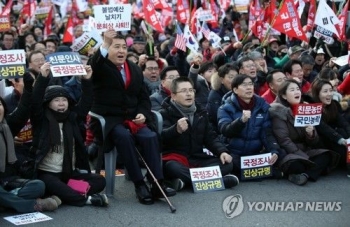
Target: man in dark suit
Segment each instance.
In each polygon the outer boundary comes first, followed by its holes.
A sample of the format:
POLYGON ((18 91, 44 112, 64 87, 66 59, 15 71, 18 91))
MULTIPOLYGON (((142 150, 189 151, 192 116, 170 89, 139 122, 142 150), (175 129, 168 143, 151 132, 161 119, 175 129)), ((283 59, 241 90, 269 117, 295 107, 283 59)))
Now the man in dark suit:
MULTIPOLYGON (((113 30, 109 30, 104 33, 104 41, 100 48, 90 60, 93 70, 94 98, 92 111, 105 117, 106 122, 105 135, 108 135, 103 147, 104 151, 108 151, 111 146, 116 146, 118 152, 122 158, 131 180, 134 182, 136 195, 141 203, 146 204, 152 204, 155 198, 162 197, 162 195, 155 183, 147 174, 148 179, 151 183, 151 191, 144 182, 140 166, 139 166, 137 153, 135 149, 135 143, 139 144, 142 148, 142 152, 145 160, 167 196, 172 196, 176 194, 176 191, 165 186, 163 182, 163 175, 160 164, 159 145, 157 134, 151 130, 153 123, 151 109, 151 104, 141 69, 134 63, 126 59, 127 55, 127 45, 124 37, 119 35, 113 30)), ((96 137, 101 139, 101 130, 96 130, 96 122, 92 121, 92 128, 96 137)))

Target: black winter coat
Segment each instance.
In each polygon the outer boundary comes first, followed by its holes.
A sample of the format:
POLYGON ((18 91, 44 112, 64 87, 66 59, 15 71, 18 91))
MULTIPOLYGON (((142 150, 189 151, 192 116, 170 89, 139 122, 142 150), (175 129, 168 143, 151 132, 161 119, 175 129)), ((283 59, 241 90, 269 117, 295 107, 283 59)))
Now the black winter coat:
MULTIPOLYGON (((50 150, 49 127, 49 121, 45 115, 45 109, 42 102, 46 87, 50 80, 50 78, 46 78, 39 76, 36 83, 40 83, 42 85, 34 88, 33 95, 33 100, 32 107, 35 114, 32 114, 31 120, 33 128, 33 143, 32 152, 35 152, 36 157, 35 164, 35 170, 50 150)), ((70 104, 69 110, 72 111, 68 117, 70 122, 72 126, 74 138, 74 148, 76 160, 75 161, 75 168, 82 169, 90 171, 86 149, 84 143, 84 139, 81 134, 79 127, 80 119, 84 119, 88 113, 91 107, 92 99, 92 87, 91 80, 82 79, 82 94, 81 98, 79 102, 76 106, 71 106, 72 103, 68 103, 70 104)), ((72 158, 73 156, 71 153, 70 155, 72 158)))
POLYGON ((212 152, 215 156, 220 157, 221 153, 225 152, 229 153, 227 149, 224 145, 218 138, 217 134, 215 132, 212 128, 209 122, 207 112, 198 105, 196 105, 197 109, 194 115, 193 124, 189 124, 189 129, 181 134, 177 133, 177 122, 179 119, 184 117, 180 112, 170 101, 170 96, 164 100, 162 106, 163 108, 160 112, 163 118, 163 130, 161 136, 163 147, 163 153, 177 153, 183 155, 187 157, 211 157, 204 153, 203 152, 203 147, 205 147, 212 152))

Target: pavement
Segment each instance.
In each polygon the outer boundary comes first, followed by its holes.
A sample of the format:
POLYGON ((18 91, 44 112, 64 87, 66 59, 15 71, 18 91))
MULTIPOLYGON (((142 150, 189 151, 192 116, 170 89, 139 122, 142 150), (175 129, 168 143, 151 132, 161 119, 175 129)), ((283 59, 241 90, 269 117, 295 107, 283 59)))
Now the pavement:
MULTIPOLYGON (((76 207, 61 205, 59 209, 54 212, 44 212, 53 220, 28 225, 46 227, 57 226, 61 227, 70 226, 81 227, 98 226, 102 227, 135 226, 187 226, 191 227, 202 226, 261 226, 278 227, 282 226, 311 227, 350 227, 350 178, 347 178, 344 171, 337 171, 327 176, 322 177, 316 182, 309 182, 303 186, 294 185, 287 180, 266 179, 262 181, 250 182, 243 182, 235 188, 221 191, 202 193, 193 193, 190 189, 179 192, 176 196, 169 198, 178 211, 172 214, 165 200, 161 200, 152 205, 143 205, 138 202, 135 195, 133 185, 130 181, 126 181, 124 177, 117 177, 114 198, 110 198, 109 207, 103 208, 90 206, 76 207), (266 207, 266 201, 275 208, 266 207), (223 206, 224 200, 226 205, 224 213, 223 206), (225 216, 236 215, 230 219, 225 216)), ((2 218, 8 216, 15 215, 15 213, 7 211, 0 213, 0 227, 15 226, 2 218)))

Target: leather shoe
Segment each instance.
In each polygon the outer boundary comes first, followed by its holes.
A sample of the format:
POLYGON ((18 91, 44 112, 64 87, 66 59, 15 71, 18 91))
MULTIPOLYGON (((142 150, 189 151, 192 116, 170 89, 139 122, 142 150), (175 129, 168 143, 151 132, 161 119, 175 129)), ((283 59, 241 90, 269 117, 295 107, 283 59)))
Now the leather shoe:
POLYGON ((141 186, 136 186, 135 189, 136 195, 140 203, 147 205, 150 205, 154 203, 152 196, 147 186, 145 185, 139 185, 141 186))
MULTIPOLYGON (((158 186, 154 183, 153 183, 151 188, 151 192, 154 199, 160 198, 164 198, 164 197, 158 186)), ((170 197, 176 195, 176 190, 173 189, 169 187, 162 183, 160 185, 164 192, 167 197, 170 197)))

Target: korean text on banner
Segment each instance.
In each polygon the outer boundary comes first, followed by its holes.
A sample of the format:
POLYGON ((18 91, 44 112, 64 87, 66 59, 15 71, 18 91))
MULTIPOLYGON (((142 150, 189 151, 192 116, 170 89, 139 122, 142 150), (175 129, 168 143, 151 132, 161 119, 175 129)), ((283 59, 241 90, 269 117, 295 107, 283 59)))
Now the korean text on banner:
POLYGON ((321 120, 322 110, 322 104, 320 103, 315 103, 313 104, 301 104, 297 105, 293 112, 295 116, 294 126, 297 127, 303 127, 311 125, 314 126, 319 125, 321 120))
POLYGON ((272 176, 272 171, 271 166, 269 162, 271 158, 271 153, 266 153, 264 154, 248 156, 242 156, 241 159, 241 179, 243 180, 247 180, 261 178, 265 178, 271 176, 272 176))
POLYGON ((214 166, 210 167, 192 168, 191 167, 190 172, 191 178, 194 191, 195 192, 205 192, 221 190, 225 189, 222 178, 221 171, 219 166, 214 166))
POLYGON ((131 26, 131 5, 129 4, 118 4, 114 5, 96 5, 93 7, 94 9, 95 20, 96 24, 95 23, 96 28, 99 32, 103 32, 109 29, 113 29, 117 31, 123 31, 130 30, 131 26))
POLYGON ((78 52, 79 54, 86 55, 91 48, 96 48, 101 45, 103 41, 102 38, 95 29, 89 32, 86 32, 81 36, 77 39, 76 39, 71 47, 71 48, 74 52, 78 52))
POLYGON ((78 53, 70 52, 57 52, 59 53, 54 53, 47 56, 46 57, 48 61, 49 61, 51 65, 50 67, 53 77, 70 76, 78 76, 85 75, 87 74, 82 62, 78 53))
POLYGON ((0 51, 0 79, 20 78, 24 75, 26 66, 26 59, 24 50, 3 50, 5 51, 0 51))

